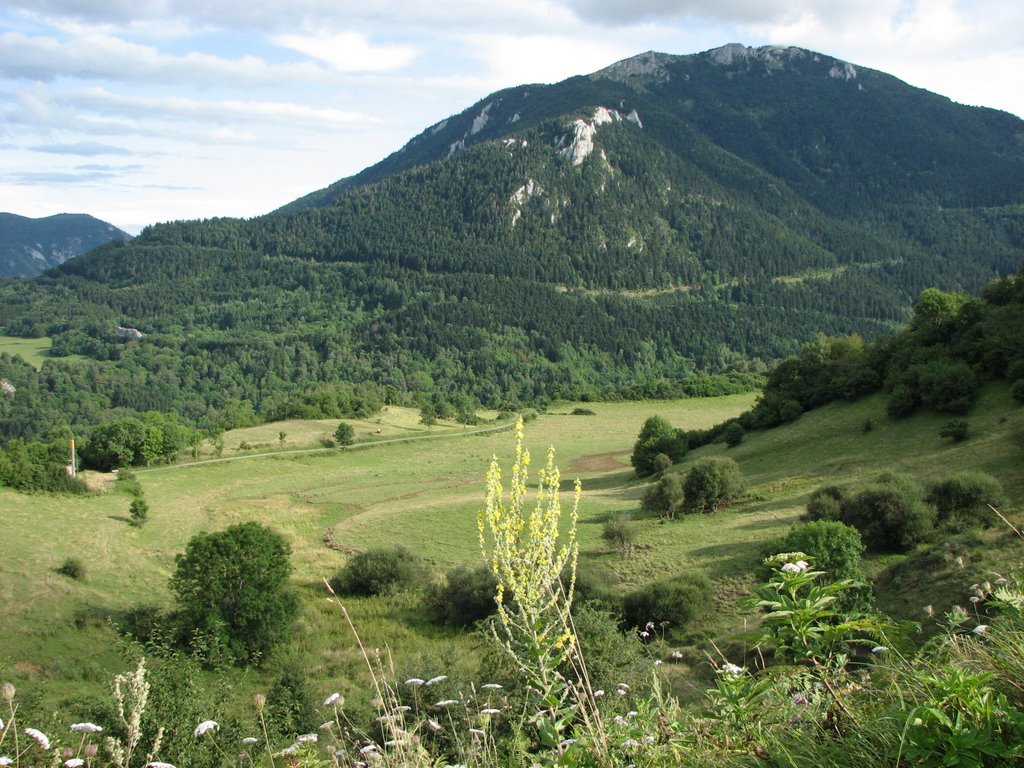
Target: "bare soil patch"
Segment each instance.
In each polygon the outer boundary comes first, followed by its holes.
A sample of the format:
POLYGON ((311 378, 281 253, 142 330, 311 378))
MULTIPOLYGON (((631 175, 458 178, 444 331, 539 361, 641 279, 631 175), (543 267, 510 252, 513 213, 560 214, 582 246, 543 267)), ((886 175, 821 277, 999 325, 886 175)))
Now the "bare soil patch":
POLYGON ((573 461, 568 469, 568 473, 599 472, 609 472, 619 470, 629 465, 629 452, 620 450, 580 457, 573 461))

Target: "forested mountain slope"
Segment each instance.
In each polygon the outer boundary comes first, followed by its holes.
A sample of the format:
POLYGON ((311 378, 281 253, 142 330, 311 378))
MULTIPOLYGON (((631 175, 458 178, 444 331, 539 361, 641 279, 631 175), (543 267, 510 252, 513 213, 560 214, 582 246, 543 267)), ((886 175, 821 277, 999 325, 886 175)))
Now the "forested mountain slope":
POLYGON ((85 214, 61 214, 37 219, 29 218, 10 213, 0 213, 0 276, 27 277, 38 275, 46 269, 60 264, 68 259, 85 253, 100 245, 113 240, 127 240, 131 236, 112 225, 85 214))
POLYGON ((26 434, 62 420, 88 424, 118 409, 176 411, 198 424, 234 426, 230 413, 257 419, 296 414, 297 402, 329 403, 315 412, 332 415, 339 387, 386 399, 460 398, 493 406, 553 398, 667 393, 695 369, 714 372, 791 354, 816 333, 876 335, 903 322, 923 287, 975 291, 998 275, 1016 271, 1024 257, 1024 121, 1002 112, 962 106, 889 77, 801 49, 725 47, 693 56, 641 55, 589 76, 501 91, 426 131, 376 166, 262 218, 172 223, 149 228, 129 244, 105 246, 30 283, 3 290, 0 323, 10 335, 52 335, 57 352, 78 352, 94 360, 72 364, 48 363, 39 373, 3 360, 0 377, 21 382, 22 401, 5 403, 4 435, 26 434), (118 325, 142 330, 141 340, 114 336, 118 325))

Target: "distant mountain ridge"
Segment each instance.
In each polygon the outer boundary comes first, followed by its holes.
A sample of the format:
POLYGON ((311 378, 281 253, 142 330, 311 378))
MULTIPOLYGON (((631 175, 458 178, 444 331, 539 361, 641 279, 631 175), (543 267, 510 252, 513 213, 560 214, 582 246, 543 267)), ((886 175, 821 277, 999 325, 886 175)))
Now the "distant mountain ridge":
MULTIPOLYGON (((876 71, 804 49, 731 45, 688 56, 646 53, 561 83, 507 88, 428 128, 381 162, 265 216, 247 220, 222 218, 154 225, 126 244, 108 244, 0 295, 0 324, 9 335, 52 336, 55 350, 92 357, 93 374, 83 362, 37 390, 60 418, 92 419, 115 408, 177 412, 204 424, 231 424, 225 412, 269 418, 299 413, 331 414, 337 386, 372 387, 385 402, 420 403, 431 397, 508 408, 549 399, 668 396, 696 371, 756 370, 797 350, 816 334, 876 336, 899 328, 926 287, 973 293, 1000 275, 1016 273, 1024 260, 1024 120, 996 110, 964 106, 876 71), (127 342, 112 333, 117 326, 139 329, 143 338, 127 342)), ((31 371, 0 372, 23 392, 31 392, 31 371)), ((16 423, 39 429, 38 414, 24 412, 16 423)))
POLYGON ((130 235, 114 226, 86 214, 61 214, 35 219, 8 213, 0 213, 0 277, 31 277, 112 240, 129 240, 130 235))
POLYGON ((1020 118, 997 110, 957 105, 945 97, 909 85, 887 74, 799 47, 768 46, 752 47, 731 43, 699 54, 675 55, 649 51, 615 63, 588 76, 579 76, 551 85, 522 85, 491 94, 467 109, 428 128, 381 162, 282 207, 281 212, 325 205, 350 188, 375 182, 415 166, 440 160, 461 149, 526 129, 557 114, 595 107, 630 104, 636 111, 681 120, 732 152, 771 173, 806 183, 814 179, 819 185, 836 181, 829 157, 837 149, 863 167, 866 154, 878 150, 877 142, 900 151, 886 171, 904 170, 926 176, 953 161, 962 166, 995 149, 998 157, 1011 161, 1003 167, 988 156, 972 176, 972 182, 993 173, 1001 188, 1012 188, 1011 200, 1023 194, 1021 138, 1016 148, 1005 144, 1006 139, 1022 133, 1020 118), (936 128, 936 145, 926 155, 914 146, 924 129, 936 128), (976 136, 980 147, 962 146, 960 138, 966 131, 976 136), (930 124, 943 111, 948 113, 938 126, 930 124), (959 112, 953 124, 949 124, 949 108, 959 112), (812 97, 817 103, 799 102, 812 97))

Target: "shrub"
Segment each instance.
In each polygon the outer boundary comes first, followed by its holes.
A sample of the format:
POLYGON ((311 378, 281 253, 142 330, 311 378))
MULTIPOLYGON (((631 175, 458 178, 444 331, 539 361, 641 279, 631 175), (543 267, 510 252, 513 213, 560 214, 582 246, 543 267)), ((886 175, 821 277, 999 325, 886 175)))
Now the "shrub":
POLYGON ((705 575, 694 572, 685 572, 671 579, 658 582, 645 586, 626 596, 624 603, 625 626, 654 634, 663 630, 673 632, 681 630, 700 615, 710 602, 711 584, 705 575))
POLYGON ((718 457, 706 457, 694 464, 687 473, 683 485, 683 489, 686 508, 692 511, 711 512, 723 507, 742 493, 744 485, 740 469, 733 459, 718 457))
POLYGON ((996 478, 986 473, 978 471, 966 471, 930 485, 927 501, 935 506, 938 523, 956 528, 979 526, 989 526, 995 522, 996 516, 989 510, 989 505, 998 509, 1005 501, 1002 486, 996 478))
POLYGON ((641 506, 644 511, 656 514, 663 519, 672 519, 682 506, 684 500, 683 479, 679 473, 664 474, 644 492, 641 502, 641 506))
POLYGON ((653 462, 655 473, 662 474, 674 464, 671 457, 663 453, 659 453, 654 458, 653 462))
POLYGON ((624 554, 632 551, 636 538, 636 530, 628 516, 622 515, 610 519, 605 522, 602 529, 602 539, 608 544, 624 554))
POLYGON ((582 407, 577 407, 572 410, 571 415, 582 416, 591 416, 596 415, 596 412, 591 409, 582 407))
POLYGON ((145 523, 148 517, 148 503, 142 498, 137 496, 132 499, 129 509, 130 520, 129 521, 131 525, 138 527, 145 523))
POLYGON ((1024 403, 1024 377, 1014 382, 1011 388, 1011 395, 1018 403, 1024 403))
POLYGON ((424 605, 432 620, 440 624, 455 627, 467 627, 492 614, 496 609, 497 580, 490 569, 486 566, 470 569, 463 565, 459 565, 429 587, 424 598, 424 605))
POLYGON ((372 548, 355 556, 330 581, 331 587, 339 594, 367 596, 382 594, 390 594, 415 585, 424 573, 419 557, 405 546, 397 546, 372 548))
MULTIPOLYGON (((577 568, 574 606, 580 605, 584 603, 598 603, 601 609, 616 614, 621 620, 622 608, 622 595, 619 578, 616 573, 599 563, 586 560, 580 562, 577 568)), ((566 578, 563 574, 562 582, 566 583, 566 578)))
POLYGON ((734 421, 727 426, 723 432, 724 440, 727 446, 731 448, 741 444, 745 435, 745 431, 740 423, 734 421))
POLYGON ((82 580, 85 576, 85 566, 78 558, 68 557, 56 570, 56 572, 74 580, 82 580))
POLYGON ((335 440, 338 445, 345 446, 352 444, 354 437, 354 428, 349 424, 345 422, 341 422, 336 429, 334 436, 335 440))
POLYGON ((918 366, 919 392, 923 407, 934 410, 958 414, 966 413, 974 402, 979 386, 976 374, 966 363, 941 360, 918 366))
POLYGON ((801 516, 801 520, 806 522, 822 520, 833 521, 840 520, 842 504, 846 498, 847 492, 840 486, 831 485, 818 488, 812 493, 807 504, 805 513, 801 516))
POLYGON ((197 534, 188 542, 185 553, 176 556, 177 568, 169 584, 177 600, 180 628, 187 644, 211 666, 226 662, 250 663, 266 658, 277 643, 288 637, 290 625, 297 609, 297 600, 288 587, 290 547, 279 534, 254 522, 232 525, 222 532, 197 534))
MULTIPOLYGON (((860 534, 855 528, 840 522, 828 520, 818 520, 794 525, 785 537, 764 547, 764 555, 768 557, 779 552, 802 552, 814 558, 814 569, 826 571, 827 579, 832 582, 850 579, 864 583, 865 575, 861 566, 861 558, 865 548, 860 534)), ((844 611, 865 610, 871 605, 871 588, 866 583, 843 592, 837 608, 844 611)))
POLYGON ((868 489, 848 499, 842 503, 840 521, 859 530, 868 550, 878 552, 905 552, 930 539, 934 529, 935 510, 923 502, 920 489, 913 483, 899 477, 889 477, 877 486, 868 489))
POLYGON ((665 419, 659 416, 652 416, 646 420, 637 438, 630 460, 638 476, 643 477, 653 474, 656 470, 654 462, 656 455, 666 454, 674 461, 679 461, 689 448, 686 437, 677 430, 665 419))
POLYGON ((313 731, 319 723, 310 692, 304 666, 296 660, 290 659, 267 693, 267 708, 270 722, 276 731, 289 739, 296 734, 313 731))
POLYGON ((949 439, 953 442, 962 442, 969 436, 969 426, 967 421, 960 419, 956 420, 952 420, 943 425, 939 432, 940 437, 949 439))

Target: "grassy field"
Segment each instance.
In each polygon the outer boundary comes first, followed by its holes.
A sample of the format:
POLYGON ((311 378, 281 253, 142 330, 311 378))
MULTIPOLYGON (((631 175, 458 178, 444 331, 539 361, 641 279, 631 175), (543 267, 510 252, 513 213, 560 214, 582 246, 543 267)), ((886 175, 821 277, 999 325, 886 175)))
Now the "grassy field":
MULTIPOLYGON (((42 685, 53 700, 68 700, 105 682, 120 663, 103 617, 140 603, 166 604, 174 559, 192 535, 252 519, 279 530, 292 546, 295 583, 306 597, 290 651, 303 659, 316 691, 358 687, 362 673, 351 635, 336 607, 325 602, 322 581, 337 571, 351 554, 375 545, 402 543, 421 553, 438 572, 458 563, 476 564, 480 560, 475 520, 488 461, 496 454, 506 471, 514 443, 509 432, 461 437, 459 425, 424 427, 405 409, 390 409, 365 422, 353 422, 360 440, 449 433, 451 438, 389 444, 346 451, 286 452, 317 445, 334 431, 337 421, 288 422, 235 431, 225 435, 225 455, 243 443, 280 452, 273 456, 139 472, 151 518, 141 529, 126 525, 129 497, 114 490, 85 497, 26 496, 0 489, 0 537, 6 544, 0 570, 0 673, 17 684, 42 685), (85 562, 87 578, 75 582, 53 571, 69 556, 85 562)), ((1005 513, 1018 520, 1024 491, 1020 451, 1009 443, 1010 428, 1024 417, 1003 386, 989 386, 969 419, 975 437, 955 445, 937 436, 947 417, 927 414, 896 422, 886 419, 881 397, 829 406, 778 429, 751 435, 727 453, 739 463, 750 486, 743 501, 716 515, 686 517, 670 523, 638 517, 639 548, 628 557, 608 550, 600 536, 603 521, 618 514, 637 514, 645 484, 634 478, 628 458, 643 420, 656 413, 687 429, 711 426, 750 407, 754 395, 672 402, 587 404, 595 416, 571 416, 572 405, 553 409, 526 425, 535 468, 551 444, 565 481, 580 477, 584 486, 579 532, 583 559, 611 570, 626 588, 686 569, 703 570, 713 578, 718 610, 694 631, 703 635, 726 636, 743 623, 731 603, 749 589, 764 540, 782 535, 800 514, 810 492, 823 483, 865 484, 887 470, 907 472, 924 481, 965 469, 981 469, 1000 477, 1013 502, 1005 513)), ((345 601, 368 645, 392 649, 406 669, 421 675, 443 658, 471 655, 472 638, 430 627, 412 596, 345 601)), ((970 545, 963 573, 939 563, 940 574, 901 574, 893 557, 869 565, 904 597, 889 600, 888 607, 907 611, 948 597, 949 591, 1019 557, 999 528, 970 545)), ((703 454, 727 452, 717 444, 690 454, 684 466, 703 454)), ((251 688, 264 682, 258 672, 241 684, 251 688)))
POLYGON ((0 353, 6 352, 12 356, 19 355, 28 363, 37 369, 41 367, 44 361, 50 359, 59 359, 66 361, 77 359, 87 359, 83 356, 73 355, 58 358, 54 358, 49 354, 53 342, 49 337, 31 338, 25 338, 0 335, 0 353))

